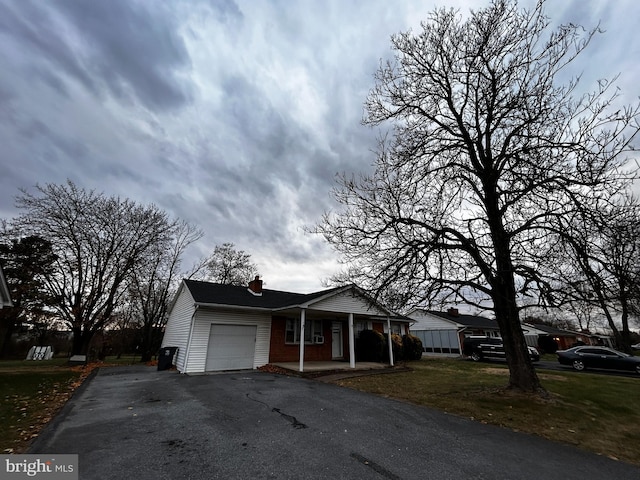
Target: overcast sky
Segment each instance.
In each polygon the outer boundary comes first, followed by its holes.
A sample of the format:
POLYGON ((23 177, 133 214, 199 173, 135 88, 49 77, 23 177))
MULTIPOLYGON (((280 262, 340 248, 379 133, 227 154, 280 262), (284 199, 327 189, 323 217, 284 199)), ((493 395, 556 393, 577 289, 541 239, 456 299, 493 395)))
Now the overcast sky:
MULTIPOLYGON (((330 196, 336 173, 370 171, 378 131, 361 125, 363 104, 379 62, 391 55, 389 35, 412 28, 419 32, 419 23, 436 7, 459 7, 463 13, 488 5, 488 0, 236 1, 196 0, 160 1, 0 0, 0 218, 15 217, 14 200, 20 186, 33 191, 34 184, 63 183, 69 178, 82 187, 129 198, 143 204, 154 203, 171 214, 199 226, 206 234, 189 252, 188 263, 212 251, 215 245, 230 242, 253 256, 267 288, 304 292, 321 289, 321 280, 335 272, 337 258, 323 239, 305 234, 302 227, 316 223, 324 211, 335 207, 330 196)), ((588 82, 621 73, 619 84, 628 104, 639 97, 640 62, 640 3, 636 0, 548 0, 546 9, 553 22, 572 22, 605 30, 574 67, 588 82)), ((535 5, 532 0, 520 2, 522 7, 535 5)))

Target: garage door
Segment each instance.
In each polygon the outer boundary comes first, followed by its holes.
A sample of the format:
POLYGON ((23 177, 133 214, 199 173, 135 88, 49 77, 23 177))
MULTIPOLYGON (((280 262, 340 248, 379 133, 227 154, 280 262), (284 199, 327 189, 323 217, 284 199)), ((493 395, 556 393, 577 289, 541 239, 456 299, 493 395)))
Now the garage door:
POLYGON ((232 325, 212 324, 211 327, 207 352, 206 371, 232 370, 239 369, 252 369, 254 364, 254 359, 257 327, 250 325, 232 325))

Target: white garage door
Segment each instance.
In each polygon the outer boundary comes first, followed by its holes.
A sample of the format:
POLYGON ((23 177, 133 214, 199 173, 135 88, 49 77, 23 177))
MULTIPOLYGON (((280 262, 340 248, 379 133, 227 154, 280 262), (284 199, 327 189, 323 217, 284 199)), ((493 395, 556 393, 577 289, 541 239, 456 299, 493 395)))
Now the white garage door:
POLYGON ((206 371, 232 370, 239 369, 252 369, 254 362, 256 335, 257 326, 251 325, 234 325, 212 324, 211 327, 207 352, 206 371))

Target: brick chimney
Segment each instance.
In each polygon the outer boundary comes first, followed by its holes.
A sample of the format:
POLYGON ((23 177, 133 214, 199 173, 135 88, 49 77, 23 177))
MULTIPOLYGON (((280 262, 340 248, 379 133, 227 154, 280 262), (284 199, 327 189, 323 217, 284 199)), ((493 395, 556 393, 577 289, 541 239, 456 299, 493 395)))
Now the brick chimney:
POLYGON ((449 308, 447 312, 448 314, 449 315, 455 317, 459 316, 459 312, 457 308, 449 308))
POLYGON ((248 287, 249 290, 253 295, 260 296, 262 295, 262 289, 263 281, 256 275, 254 280, 250 281, 248 287))

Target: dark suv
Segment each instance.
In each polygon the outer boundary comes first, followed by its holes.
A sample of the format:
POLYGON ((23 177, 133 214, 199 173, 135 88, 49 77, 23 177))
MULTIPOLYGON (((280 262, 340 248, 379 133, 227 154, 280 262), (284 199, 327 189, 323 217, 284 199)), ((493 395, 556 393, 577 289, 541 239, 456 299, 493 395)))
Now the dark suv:
MULTIPOLYGON (((505 359, 505 353, 502 339, 498 337, 474 336, 464 338, 463 347, 463 354, 469 357, 474 361, 480 361, 484 359, 505 359)), ((540 360, 540 356, 537 350, 533 347, 527 346, 531 361, 536 362, 540 360)))

